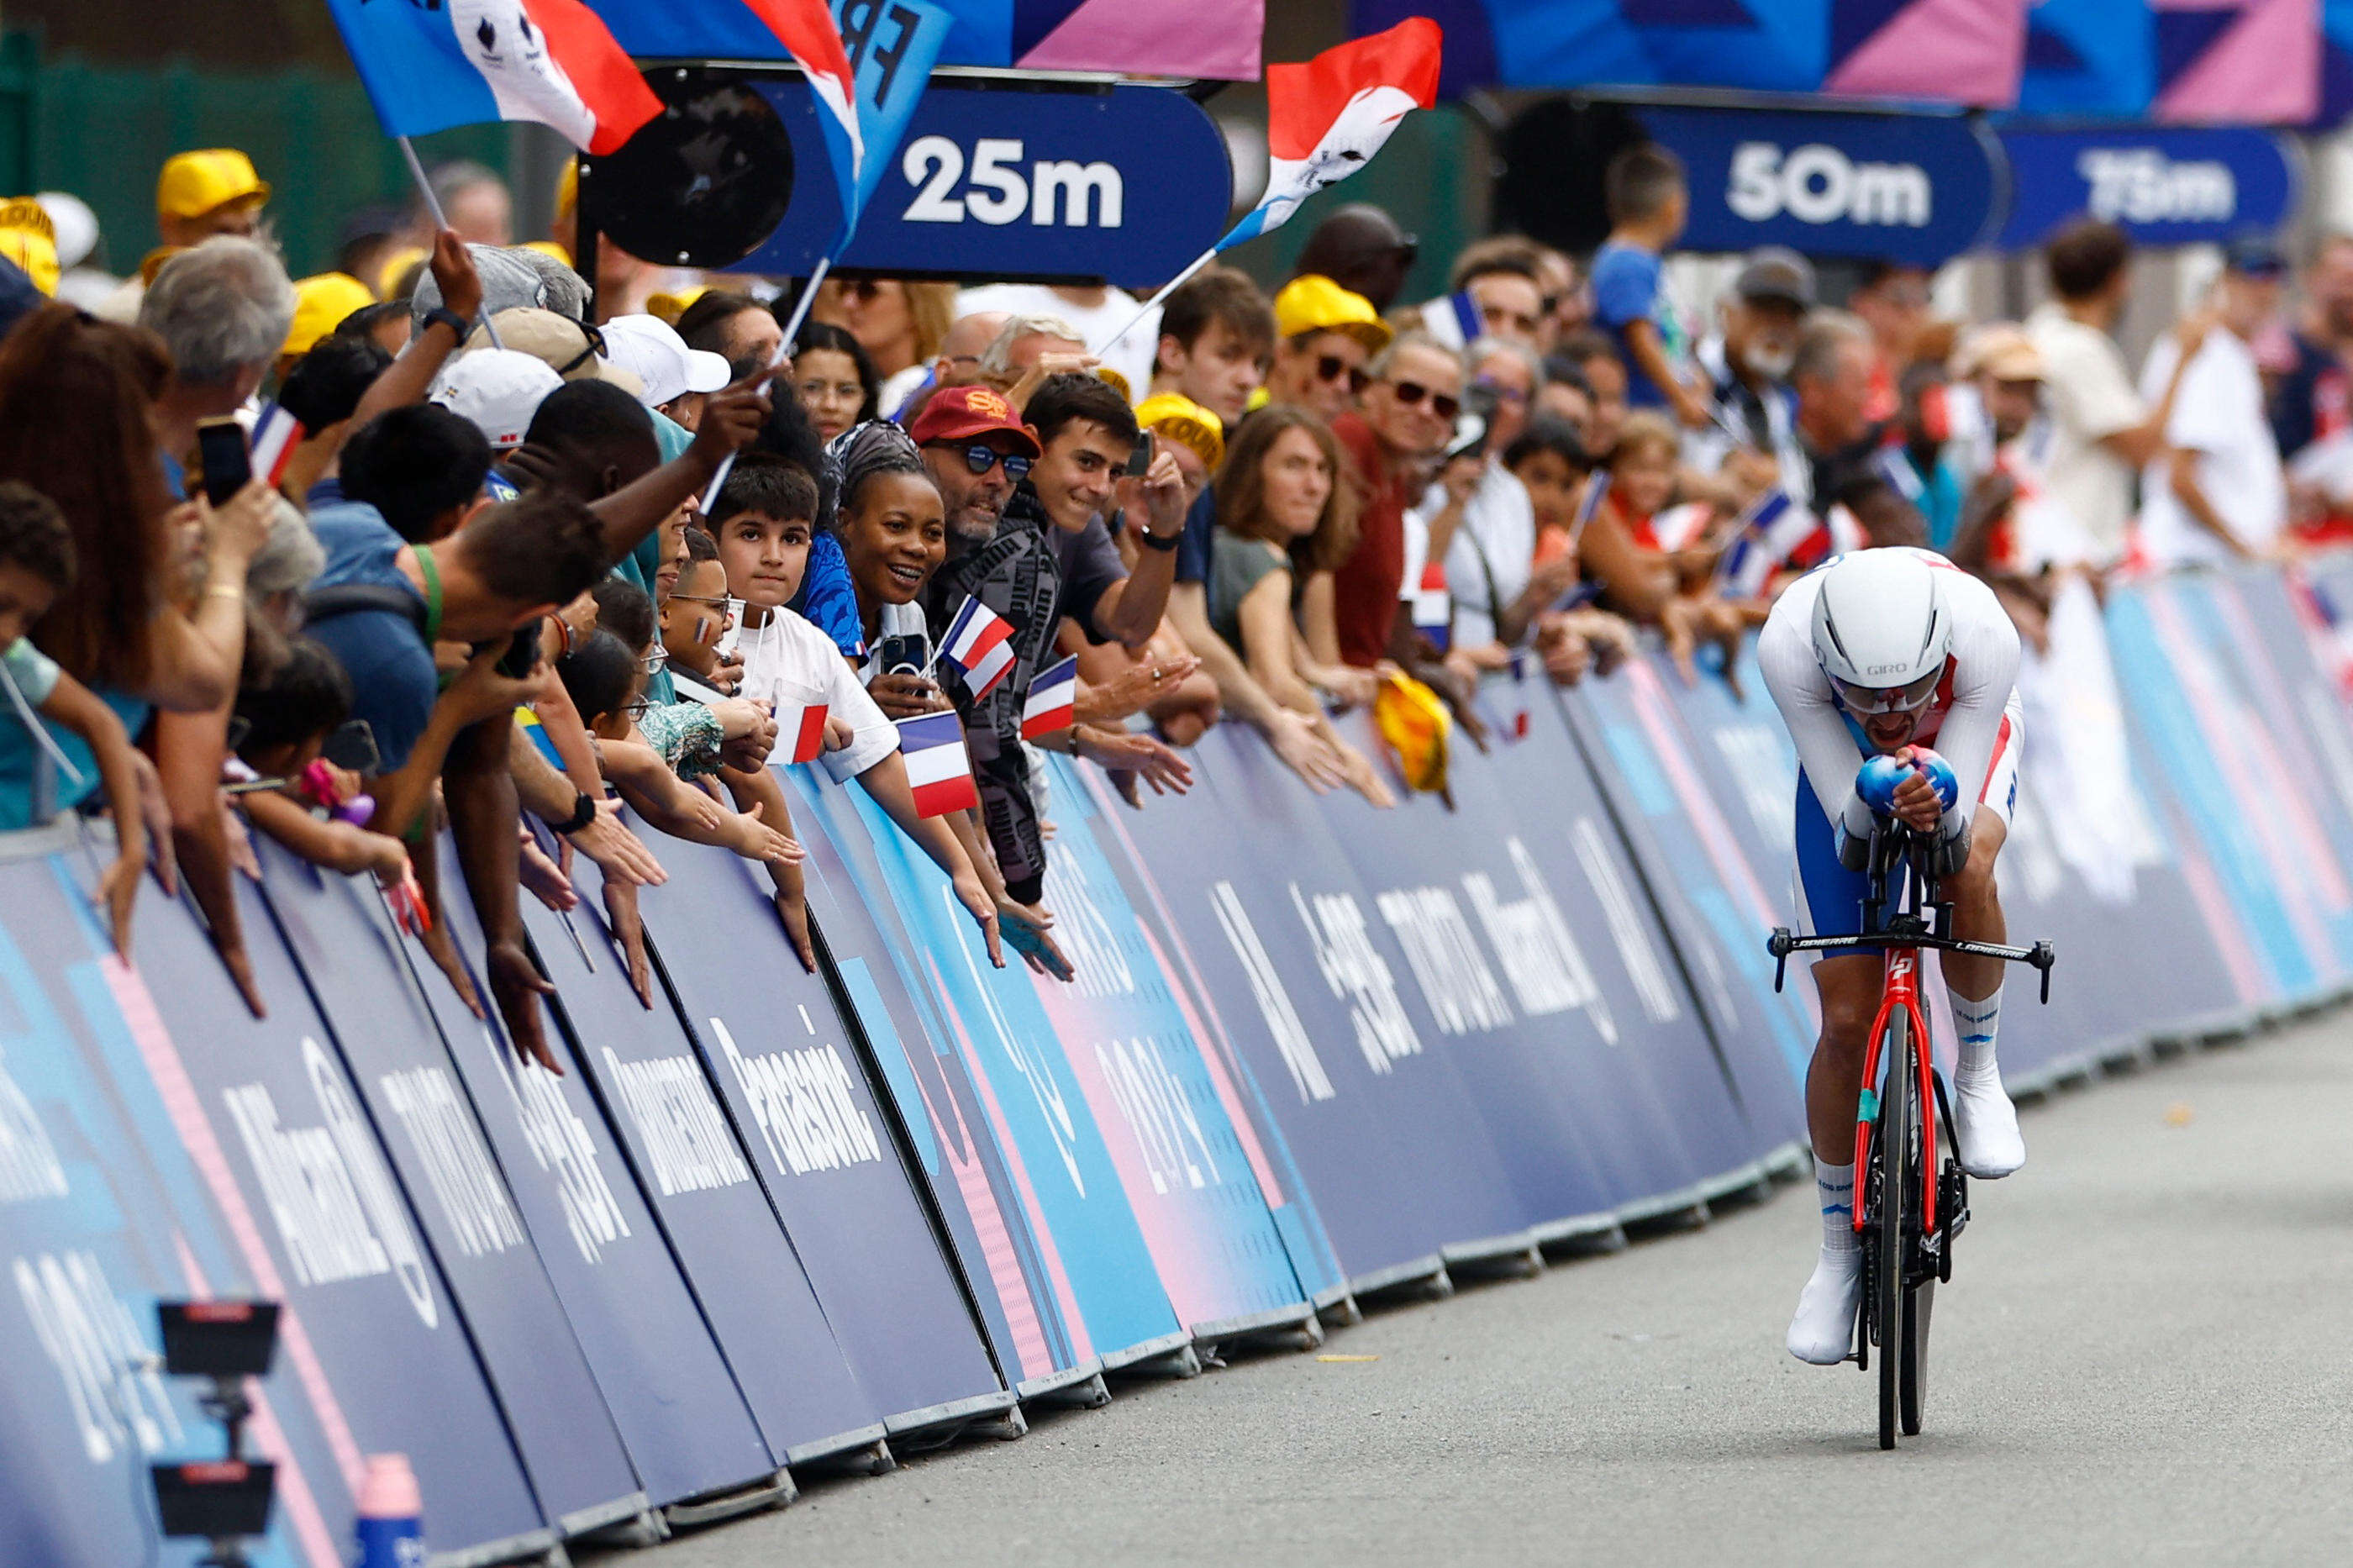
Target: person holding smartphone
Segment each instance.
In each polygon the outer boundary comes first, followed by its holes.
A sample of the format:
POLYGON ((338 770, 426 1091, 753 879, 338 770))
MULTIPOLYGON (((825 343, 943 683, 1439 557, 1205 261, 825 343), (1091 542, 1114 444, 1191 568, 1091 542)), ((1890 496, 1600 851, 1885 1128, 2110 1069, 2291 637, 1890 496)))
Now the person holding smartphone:
POLYGON ((829 447, 842 473, 838 527, 865 643, 873 651, 863 670, 868 689, 885 714, 894 720, 948 710, 949 702, 929 673, 932 658, 926 617, 917 600, 947 555, 944 504, 913 440, 896 426, 878 421, 856 426, 829 447))

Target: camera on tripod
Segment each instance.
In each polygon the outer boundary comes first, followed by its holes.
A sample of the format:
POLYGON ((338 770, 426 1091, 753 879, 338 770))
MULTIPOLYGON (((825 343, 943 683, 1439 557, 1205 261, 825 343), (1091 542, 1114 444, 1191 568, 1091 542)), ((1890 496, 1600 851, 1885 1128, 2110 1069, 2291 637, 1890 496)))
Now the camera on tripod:
POLYGON ((280 1306, 269 1300, 159 1301, 158 1313, 164 1369, 168 1374, 208 1379, 212 1386, 198 1398, 201 1409, 224 1427, 224 1458, 150 1466, 163 1536, 205 1538, 212 1543, 199 1568, 243 1568, 242 1539, 266 1533, 274 1491, 275 1464, 244 1457, 243 1426, 253 1411, 244 1380, 267 1374, 274 1355, 280 1306))

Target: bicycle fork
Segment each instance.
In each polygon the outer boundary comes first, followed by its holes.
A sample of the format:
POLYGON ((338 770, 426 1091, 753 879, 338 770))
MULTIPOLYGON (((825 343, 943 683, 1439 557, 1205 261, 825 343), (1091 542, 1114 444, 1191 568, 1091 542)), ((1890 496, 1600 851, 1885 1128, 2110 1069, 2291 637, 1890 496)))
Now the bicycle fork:
MULTIPOLYGON (((1869 1168, 1870 1142, 1878 1121, 1879 1103, 1876 1089, 1887 1022, 1899 1005, 1909 1015, 1915 1051, 1923 1152, 1922 1234, 1934 1235, 1937 1226, 1936 1097, 1928 1030, 1919 1000, 1918 979, 1919 952, 1917 949, 1897 949, 1887 952, 1883 998, 1871 1026, 1861 1079, 1855 1151, 1857 1176, 1869 1168)), ((1855 1233, 1862 1233, 1867 1222, 1862 1205, 1857 1203, 1852 1223, 1855 1233)))

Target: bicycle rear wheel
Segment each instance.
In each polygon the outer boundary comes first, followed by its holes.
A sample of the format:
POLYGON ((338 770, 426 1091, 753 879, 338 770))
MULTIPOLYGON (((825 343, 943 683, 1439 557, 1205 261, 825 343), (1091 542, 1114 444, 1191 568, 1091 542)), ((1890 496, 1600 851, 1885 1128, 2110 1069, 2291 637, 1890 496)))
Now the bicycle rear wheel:
POLYGON ((1879 1192, 1872 1229, 1873 1310, 1880 1342, 1879 1447, 1894 1448, 1901 1417, 1901 1365, 1908 1335, 1905 1311, 1904 1254, 1905 1215, 1913 1199, 1906 1180, 1916 1083, 1908 1012, 1899 1007, 1891 1014, 1881 1056, 1885 1074, 1879 1101, 1875 1149, 1879 1192))

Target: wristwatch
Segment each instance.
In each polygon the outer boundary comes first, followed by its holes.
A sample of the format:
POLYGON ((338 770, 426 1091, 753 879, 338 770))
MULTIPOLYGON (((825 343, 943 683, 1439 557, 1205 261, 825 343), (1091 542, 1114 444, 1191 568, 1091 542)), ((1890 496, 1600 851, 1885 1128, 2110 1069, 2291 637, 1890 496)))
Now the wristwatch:
POLYGON ((1180 546, 1183 536, 1182 530, 1176 533, 1165 536, 1156 535, 1147 530, 1138 529, 1136 533, 1139 543, 1144 547, 1164 552, 1176 552, 1180 546))
POLYGON ((472 328, 468 321, 445 306, 436 306, 426 314, 420 326, 420 331, 438 323, 446 324, 450 328, 459 344, 463 346, 472 328))
POLYGON ((568 837, 585 829, 596 820, 599 805, 594 796, 583 792, 578 795, 572 816, 564 823, 553 825, 559 834, 568 837))

